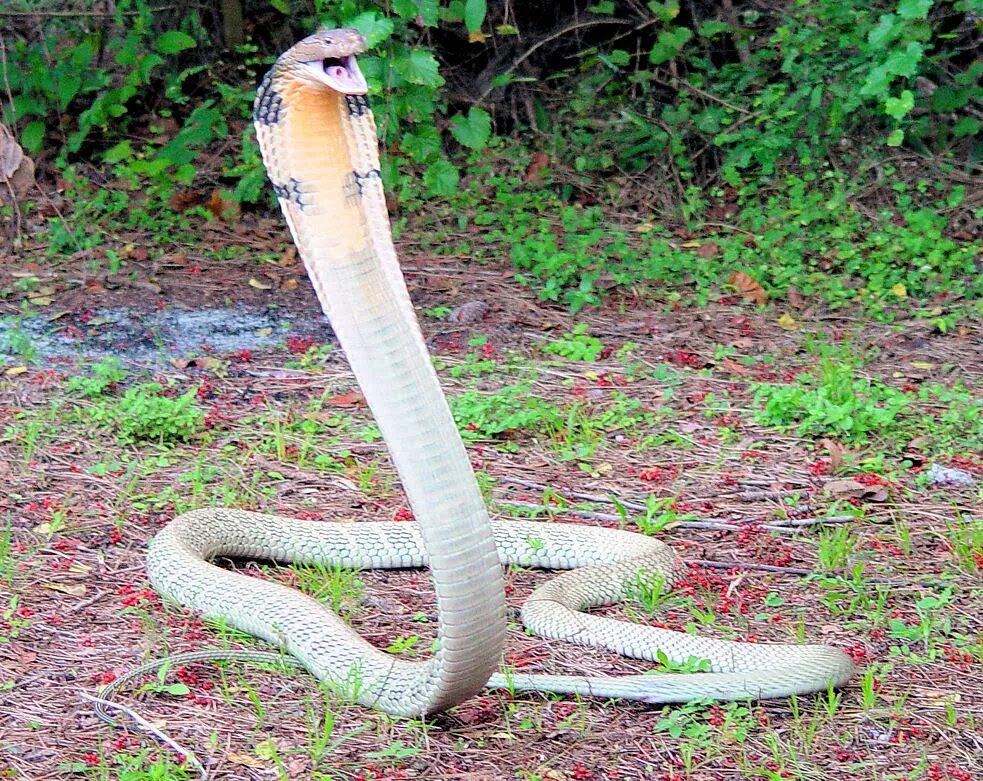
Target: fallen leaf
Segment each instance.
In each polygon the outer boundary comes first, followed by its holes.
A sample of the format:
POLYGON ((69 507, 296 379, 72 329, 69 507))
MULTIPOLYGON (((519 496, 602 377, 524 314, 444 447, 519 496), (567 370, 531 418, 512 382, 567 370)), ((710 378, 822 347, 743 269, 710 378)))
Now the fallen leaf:
POLYGON ((845 453, 847 452, 845 447, 840 443, 836 441, 823 438, 825 439, 820 440, 819 444, 825 448, 829 455, 830 459, 830 470, 835 472, 842 467, 845 453))
POLYGON ((270 336, 273 331, 273 327, 263 327, 255 331, 255 335, 260 338, 270 336))
POLYGON ((14 377, 23 374, 28 371, 27 366, 14 366, 7 368, 4 372, 6 376, 14 377))
POLYGON ((287 267, 295 265, 298 259, 296 248, 294 245, 290 245, 282 254, 275 264, 282 267, 287 267))
POLYGON ((701 245, 697 250, 697 255, 701 258, 707 260, 711 259, 716 256, 719 250, 719 245, 713 242, 709 242, 701 245))
POLYGON ((921 361, 912 361, 910 365, 914 368, 929 371, 933 371, 937 366, 933 363, 921 361))
POLYGON ((735 288, 741 297, 760 306, 767 302, 767 294, 759 283, 743 271, 737 271, 730 276, 728 283, 735 288))
POLYGON ((210 356, 196 356, 196 357, 185 359, 178 358, 172 359, 171 363, 177 368, 182 370, 191 367, 207 370, 214 370, 225 366, 224 362, 220 359, 210 356))
POLYGON ((791 316, 787 313, 783 313, 776 321, 780 328, 787 331, 797 330, 798 326, 798 322, 791 316))
POLYGON ((23 150, 14 138, 13 135, 5 125, 0 124, 0 178, 9 179, 20 166, 24 157, 23 150))
POLYGON ((897 298, 907 298, 907 291, 906 286, 902 283, 897 283, 890 288, 890 292, 897 298))
POLYGON ((786 292, 786 295, 789 305, 798 310, 800 310, 804 308, 806 304, 805 299, 801 293, 794 287, 789 287, 786 292))
POLYGON ((22 149, 6 126, 0 123, 0 179, 4 186, 0 188, 0 201, 6 201, 11 197, 18 199, 29 191, 35 183, 35 163, 31 158, 24 154, 22 149))
POLYGON ((231 763, 258 769, 265 769, 267 764, 252 755, 229 752, 226 757, 231 763))
POLYGON ((85 595, 87 590, 85 585, 81 584, 67 584, 55 582, 49 583, 41 583, 42 587, 57 592, 80 597, 85 595))
POLYGON ((865 499, 877 502, 885 501, 888 497, 887 491, 881 486, 870 486, 851 479, 828 481, 824 487, 826 491, 839 497, 865 499))
POLYGON ((224 198, 219 190, 214 190, 205 205, 215 218, 230 222, 238 219, 240 212, 239 204, 233 200, 224 198))
POLYGON ((720 365, 730 373, 736 376, 750 376, 754 374, 754 372, 748 368, 741 365, 730 359, 723 359, 720 365))
POLYGON ((679 247, 689 249, 693 248, 698 248, 701 246, 701 242, 693 240, 683 242, 679 247))
POLYGON ((338 407, 362 407, 366 406, 365 400, 361 393, 354 391, 337 395, 326 400, 327 404, 338 407))
POLYGON ((249 286, 261 290, 271 290, 274 286, 272 284, 267 282, 261 281, 255 278, 250 278, 248 281, 249 286))
POLYGON ((283 281, 282 286, 283 290, 296 290, 299 284, 297 278, 291 277, 283 281))
POLYGON ((523 182, 526 183, 538 181, 542 178, 542 174, 550 165, 550 158, 549 154, 543 151, 538 151, 533 153, 531 160, 523 176, 523 182))

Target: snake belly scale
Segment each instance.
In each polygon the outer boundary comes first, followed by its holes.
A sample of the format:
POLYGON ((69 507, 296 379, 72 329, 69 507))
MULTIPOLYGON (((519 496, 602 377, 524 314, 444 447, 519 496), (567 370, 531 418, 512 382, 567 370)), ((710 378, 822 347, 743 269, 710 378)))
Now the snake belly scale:
MULTIPOLYGON (((317 523, 230 509, 201 509, 175 519, 153 538, 146 563, 151 583, 161 595, 272 643, 316 676, 358 702, 396 715, 415 716, 449 708, 487 686, 634 699, 654 703, 709 698, 764 698, 811 692, 846 683, 855 669, 847 654, 828 646, 729 642, 613 620, 584 612, 590 607, 617 602, 640 571, 649 571, 671 583, 679 572, 679 561, 667 545, 638 533, 568 524, 491 522, 420 332, 393 245, 379 166, 377 133, 356 59, 365 42, 355 30, 321 30, 283 53, 262 83, 255 106, 255 127, 265 166, 315 291, 385 439, 417 523, 317 523), (438 637, 434 654, 427 661, 406 661, 374 648, 322 605, 293 589, 221 569, 208 561, 217 555, 360 568, 430 567, 437 599, 438 637), (498 674, 506 627, 502 564, 569 570, 540 586, 522 607, 522 621, 537 634, 645 659, 709 659, 711 672, 598 677, 498 674)), ((262 658, 257 652, 201 652, 171 657, 180 662, 212 658, 262 658)))

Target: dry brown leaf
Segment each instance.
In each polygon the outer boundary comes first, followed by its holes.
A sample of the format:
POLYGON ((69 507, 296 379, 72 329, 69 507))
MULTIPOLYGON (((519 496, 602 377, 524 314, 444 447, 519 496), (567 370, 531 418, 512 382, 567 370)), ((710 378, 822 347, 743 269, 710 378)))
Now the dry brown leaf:
POLYGON ((701 245, 697 250, 697 254, 700 258, 708 260, 713 258, 719 253, 719 245, 713 242, 709 242, 701 245))
POLYGON ((731 359, 723 359, 720 365, 730 373, 736 376, 751 376, 755 373, 748 368, 739 364, 731 359))
POLYGON ((533 153, 531 161, 523 176, 523 182, 526 183, 538 181, 542 176, 543 171, 549 167, 550 163, 550 157, 548 153, 541 151, 533 153))
POLYGON ((248 281, 249 286, 259 290, 271 290, 274 286, 268 282, 262 281, 256 278, 250 278, 248 281))
POLYGON ((42 583, 42 587, 57 592, 80 597, 85 595, 87 590, 85 585, 81 584, 68 584, 56 582, 42 583))
POLYGON ((23 162, 24 154, 22 149, 6 126, 0 123, 0 178, 9 179, 11 178, 23 162))
POLYGON ((282 289, 291 291, 297 289, 299 284, 297 279, 293 277, 284 280, 282 284, 282 289))
POLYGON ((362 407, 366 406, 365 400, 361 393, 354 391, 337 395, 325 401, 327 404, 337 407, 362 407))
POLYGON ((824 439, 820 440, 819 444, 825 448, 830 458, 830 469, 833 473, 837 471, 843 466, 844 456, 848 450, 840 443, 834 440, 824 439))
POLYGON ((233 752, 229 752, 226 756, 229 762, 235 764, 257 769, 265 769, 267 765, 263 761, 249 754, 241 754, 233 752))
POLYGON ((759 283, 743 271, 737 271, 732 274, 728 280, 728 283, 735 288, 741 297, 758 305, 764 305, 767 301, 767 294, 759 283))
POLYGON ((888 498, 888 494, 884 486, 866 485, 851 479, 829 481, 824 487, 826 491, 838 497, 864 499, 877 502, 883 502, 888 498))
POLYGON ((230 222, 238 220, 240 213, 240 208, 238 203, 233 200, 224 198, 219 190, 214 190, 205 204, 205 207, 212 213, 215 218, 230 222))
POLYGON ((787 290, 786 295, 789 305, 798 310, 803 309, 806 305, 805 297, 794 287, 789 287, 787 290))

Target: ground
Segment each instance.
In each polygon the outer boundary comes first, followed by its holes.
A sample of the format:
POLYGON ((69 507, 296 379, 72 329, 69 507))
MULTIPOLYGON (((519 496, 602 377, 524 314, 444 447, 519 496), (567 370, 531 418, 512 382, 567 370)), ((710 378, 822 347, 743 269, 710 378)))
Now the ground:
MULTIPOLYGON (((646 589, 608 614, 727 638, 833 643, 854 656, 860 672, 843 691, 789 700, 661 707, 492 691, 427 720, 398 720, 337 701, 305 674, 245 665, 198 664, 138 683, 119 699, 199 758, 213 779, 952 779, 970 779, 981 771, 983 535, 980 523, 979 390, 983 367, 983 327, 967 319, 942 328, 923 318, 871 323, 860 311, 783 310, 730 299, 703 307, 625 296, 574 317, 515 286, 506 267, 421 254, 409 230, 399 246, 423 328, 494 515, 621 526, 661 536, 693 564, 672 595, 646 589)), ((184 650, 257 645, 251 639, 161 602, 145 580, 144 551, 151 534, 184 509, 225 504, 329 521, 412 520, 381 441, 277 220, 258 220, 238 231, 210 227, 200 240, 263 248, 264 263, 177 247, 150 260, 139 242, 118 241, 122 270, 111 274, 84 253, 53 266, 30 241, 0 269, 7 323, 5 368, 0 369, 0 477, 7 488, 0 505, 0 778, 192 779, 198 772, 122 715, 115 730, 98 720, 83 696, 149 658, 184 650)), ((413 657, 426 655, 435 631, 434 605, 426 573, 348 573, 225 561, 243 572, 304 587, 336 607, 372 643, 413 657)), ((591 674, 639 673, 647 665, 524 635, 515 611, 544 573, 518 570, 506 575, 512 619, 505 662, 514 669, 591 674)))

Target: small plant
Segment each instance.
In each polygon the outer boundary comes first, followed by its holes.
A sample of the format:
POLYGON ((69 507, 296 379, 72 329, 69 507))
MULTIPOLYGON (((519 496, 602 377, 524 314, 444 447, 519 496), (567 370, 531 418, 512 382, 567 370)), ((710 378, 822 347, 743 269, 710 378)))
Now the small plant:
POLYGON ((78 376, 70 378, 66 385, 66 391, 76 393, 87 398, 94 398, 104 394, 108 391, 112 390, 126 379, 128 373, 122 366, 121 362, 116 357, 109 357, 92 367, 93 377, 86 377, 78 376))
POLYGON ((599 358, 603 349, 601 341, 587 333, 589 327, 584 323, 579 323, 570 332, 563 337, 549 342, 542 348, 545 352, 551 353, 572 360, 593 362, 599 358))
POLYGON ((114 427, 123 443, 154 441, 162 443, 171 443, 189 440, 204 429, 204 413, 196 402, 197 388, 192 389, 179 396, 173 397, 165 394, 163 386, 157 383, 146 383, 129 388, 121 398, 100 398, 97 403, 80 414, 97 423, 114 427))
POLYGON ((833 436, 853 444, 864 442, 871 435, 884 438, 897 434, 901 426, 901 416, 912 402, 905 394, 876 380, 857 377, 852 366, 823 359, 818 377, 801 375, 799 384, 789 385, 763 383, 754 387, 755 402, 763 407, 755 414, 759 422, 785 429, 793 428, 801 436, 833 436))
POLYGON ((545 433, 559 428, 563 422, 562 413, 553 405, 532 393, 527 385, 512 385, 503 387, 494 393, 484 393, 471 389, 451 399, 451 408, 463 438, 468 441, 503 438, 515 433, 545 433))

